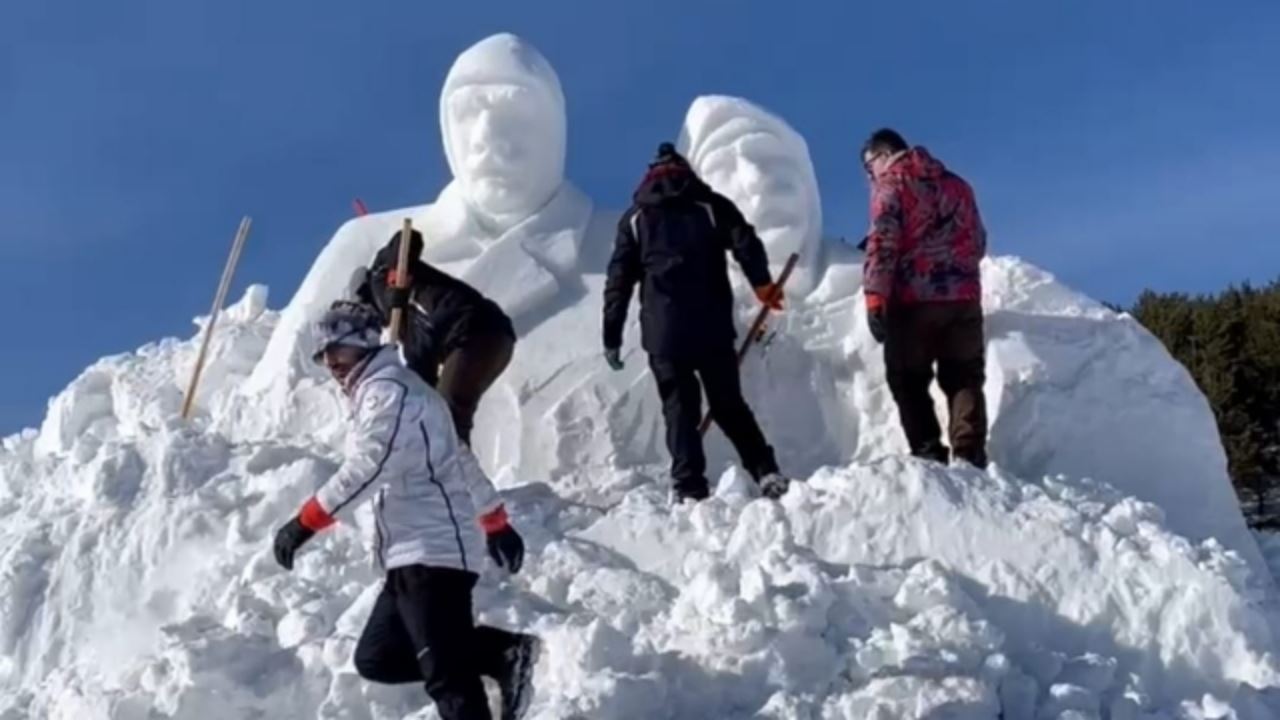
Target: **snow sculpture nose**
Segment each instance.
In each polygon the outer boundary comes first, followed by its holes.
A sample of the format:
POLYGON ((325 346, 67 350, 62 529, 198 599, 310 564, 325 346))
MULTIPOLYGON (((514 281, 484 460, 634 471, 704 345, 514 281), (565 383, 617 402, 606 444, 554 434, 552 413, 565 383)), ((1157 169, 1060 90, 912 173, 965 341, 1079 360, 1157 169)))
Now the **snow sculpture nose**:
POLYGON ((749 197, 754 209, 766 200, 765 195, 768 189, 769 179, 767 172, 756 163, 752 161, 746 156, 741 156, 738 161, 738 171, 740 183, 745 195, 749 197))
POLYGON ((479 157, 490 156, 505 157, 510 154, 510 143, 508 138, 502 133, 493 110, 485 109, 479 112, 473 125, 468 142, 469 151, 479 157))

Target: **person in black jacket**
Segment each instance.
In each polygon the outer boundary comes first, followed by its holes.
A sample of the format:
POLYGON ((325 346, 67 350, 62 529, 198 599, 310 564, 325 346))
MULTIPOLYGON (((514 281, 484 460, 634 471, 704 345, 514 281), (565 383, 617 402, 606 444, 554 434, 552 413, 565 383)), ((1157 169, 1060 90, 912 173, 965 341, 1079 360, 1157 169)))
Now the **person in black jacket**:
POLYGON ((377 254, 356 294, 360 300, 375 307, 382 316, 384 324, 389 324, 392 308, 399 306, 407 313, 402 321, 402 342, 407 365, 442 395, 449 405, 459 437, 469 446, 475 413, 482 396, 506 368, 512 358, 515 342, 515 333, 511 321, 498 305, 467 284, 419 260, 423 246, 422 236, 416 229, 410 236, 408 287, 398 292, 394 284, 401 232, 397 232, 377 254))
POLYGON ((614 370, 621 370, 620 350, 626 316, 634 287, 640 283, 642 341, 663 402, 675 497, 680 501, 705 499, 710 493, 700 429, 702 388, 706 390, 711 415, 736 449, 746 470, 754 477, 767 497, 780 497, 789 483, 779 472, 775 458, 742 394, 734 344, 733 299, 725 253, 731 251, 762 303, 781 310, 781 294, 772 281, 764 245, 733 203, 704 184, 670 143, 663 143, 620 223, 605 288, 603 334, 606 360, 614 370))

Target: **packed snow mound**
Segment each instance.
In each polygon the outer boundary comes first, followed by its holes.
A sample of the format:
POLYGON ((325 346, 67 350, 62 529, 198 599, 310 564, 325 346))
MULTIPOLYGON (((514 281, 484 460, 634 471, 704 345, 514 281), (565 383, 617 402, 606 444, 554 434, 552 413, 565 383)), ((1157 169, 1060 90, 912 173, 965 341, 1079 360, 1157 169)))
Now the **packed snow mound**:
MULTIPOLYGON (((1239 555, 1213 540, 1197 543, 1170 529, 1164 511, 1100 481, 948 468, 885 454, 817 470, 778 503, 754 498, 751 484, 737 467, 725 471, 713 500, 694 506, 669 507, 661 465, 589 466, 537 478, 513 470, 499 478, 514 521, 529 542, 529 562, 518 577, 488 573, 476 599, 484 622, 539 633, 547 643, 531 717, 546 720, 573 718, 1275 718, 1280 712, 1274 591, 1239 555)), ((306 546, 293 573, 281 571, 269 556, 272 532, 335 467, 341 405, 329 385, 309 387, 313 411, 332 423, 328 435, 242 440, 220 431, 246 417, 240 388, 263 353, 278 316, 265 310, 265 290, 254 288, 224 316, 194 426, 174 420, 197 340, 169 340, 96 363, 53 401, 43 429, 7 438, 0 456, 0 718, 149 720, 273 717, 367 720, 435 718, 420 687, 380 687, 358 680, 349 658, 378 588, 368 549, 369 512, 306 546)))

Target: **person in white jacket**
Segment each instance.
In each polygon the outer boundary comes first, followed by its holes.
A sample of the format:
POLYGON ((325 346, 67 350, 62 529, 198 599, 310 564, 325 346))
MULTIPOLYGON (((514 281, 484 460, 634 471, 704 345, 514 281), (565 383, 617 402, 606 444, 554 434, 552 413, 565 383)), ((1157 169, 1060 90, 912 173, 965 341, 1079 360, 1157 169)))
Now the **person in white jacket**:
POLYGON ((318 323, 319 350, 313 358, 327 368, 354 405, 354 424, 341 467, 276 535, 275 558, 285 569, 292 569, 295 552, 313 535, 352 513, 357 503, 371 497, 374 503, 375 552, 387 578, 355 651, 355 668, 366 679, 387 684, 423 681, 443 720, 487 720, 491 717, 480 676, 494 677, 502 692, 503 720, 521 717, 532 695, 530 681, 540 644, 536 637, 474 624, 471 595, 483 562, 482 531, 492 560, 513 573, 521 568, 524 542, 508 522, 504 505, 468 447, 459 441, 447 403, 401 362, 394 347, 380 344, 381 321, 372 307, 339 300, 318 323))

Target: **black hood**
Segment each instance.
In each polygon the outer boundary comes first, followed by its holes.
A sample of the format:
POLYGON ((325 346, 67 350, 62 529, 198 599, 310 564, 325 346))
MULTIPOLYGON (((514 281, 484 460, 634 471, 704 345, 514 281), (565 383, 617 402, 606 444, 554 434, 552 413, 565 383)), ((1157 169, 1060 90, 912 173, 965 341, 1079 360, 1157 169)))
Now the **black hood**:
POLYGON ((658 205, 671 199, 684 198, 701 199, 707 194, 708 188, 696 175, 683 158, 676 157, 652 164, 633 195, 634 202, 641 206, 649 206, 658 205))
MULTIPOLYGON (((400 239, 402 231, 397 231, 386 245, 377 252, 371 267, 377 269, 390 269, 395 268, 398 262, 400 239)), ((408 259, 411 267, 419 263, 424 244, 423 235, 417 230, 411 230, 408 259)))

